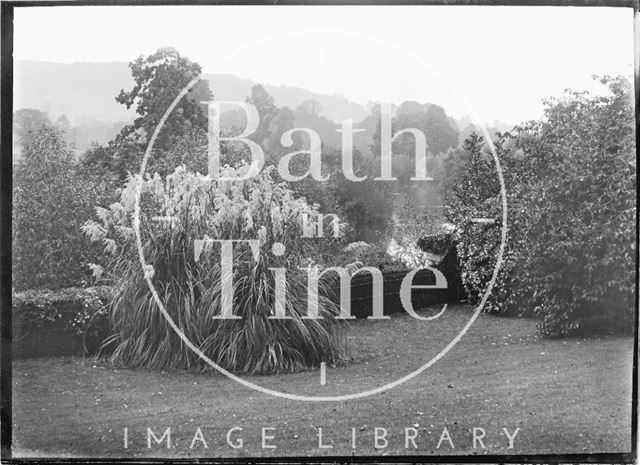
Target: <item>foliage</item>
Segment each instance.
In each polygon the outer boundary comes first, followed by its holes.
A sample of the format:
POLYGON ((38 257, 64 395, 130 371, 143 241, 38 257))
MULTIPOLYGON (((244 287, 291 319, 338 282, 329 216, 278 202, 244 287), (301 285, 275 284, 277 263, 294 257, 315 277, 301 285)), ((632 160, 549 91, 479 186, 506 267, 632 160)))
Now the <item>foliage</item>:
POLYGON ((445 255, 451 248, 456 247, 456 245, 453 239, 453 231, 442 228, 444 229, 435 233, 421 236, 417 242, 417 246, 426 252, 439 255, 445 255))
POLYGON ((548 101, 544 121, 532 123, 522 128, 527 135, 522 144, 522 149, 528 157, 535 159, 534 166, 536 175, 532 183, 529 208, 532 226, 527 235, 527 243, 531 245, 528 286, 532 288, 535 299, 535 311, 541 318, 541 330, 545 335, 556 336, 582 331, 632 330, 634 321, 636 234, 636 175, 633 98, 629 81, 622 77, 604 77, 599 80, 610 92, 600 96, 591 96, 587 93, 567 92, 562 99, 548 101))
MULTIPOLYGON (((373 242, 380 239, 387 231, 392 214, 392 203, 391 186, 387 183, 373 180, 374 170, 370 159, 362 155, 355 149, 353 154, 355 175, 360 177, 367 176, 364 181, 353 181, 346 178, 342 169, 342 156, 340 151, 331 147, 323 147, 322 154, 322 170, 323 176, 329 176, 327 181, 320 182, 308 177, 302 180, 291 184, 291 189, 295 191, 297 195, 304 197, 309 203, 318 204, 322 211, 334 213, 343 218, 350 228, 345 237, 349 241, 365 240, 369 242, 373 242)), ((293 174, 303 174, 308 168, 308 158, 296 157, 291 164, 293 174)))
MULTIPOLYGON (((444 153, 449 149, 458 146, 458 134, 457 129, 453 127, 443 108, 433 104, 420 104, 416 102, 405 101, 399 106, 392 120, 392 133, 396 134, 403 129, 414 128, 423 132, 426 137, 428 152, 432 155, 444 153)), ((403 171, 410 173, 414 172, 415 138, 410 134, 401 134, 392 142, 392 151, 394 155, 406 155, 405 161, 401 164, 406 166, 403 171)), ((381 138, 380 131, 380 123, 378 120, 373 138, 372 152, 378 157, 381 152, 380 142, 381 138)))
MULTIPOLYGON (((142 129, 145 142, 149 140, 165 112, 183 89, 195 78, 201 74, 201 66, 182 56, 174 48, 162 48, 147 57, 141 56, 129 64, 135 85, 129 92, 122 90, 115 100, 129 107, 135 106, 138 116, 132 125, 123 128, 123 136, 142 129)), ((186 128, 195 126, 206 130, 207 120, 200 102, 212 100, 207 81, 200 81, 191 88, 186 96, 180 100, 165 123, 156 142, 156 147, 161 148, 167 147, 175 135, 184 134, 186 128)))
MULTIPOLYGON (((508 240, 503 265, 486 308, 489 312, 534 314, 540 318, 540 331, 547 336, 559 336, 584 332, 630 331, 633 322, 635 207, 635 154, 634 126, 630 84, 623 78, 601 78, 610 93, 594 97, 587 93, 567 92, 562 99, 547 101, 544 120, 525 124, 518 128, 515 136, 501 135, 495 145, 505 179, 508 209, 508 240)), ((458 177, 449 176, 447 218, 457 226, 456 237, 463 282, 472 302, 477 303, 485 290, 493 270, 499 240, 501 215, 498 183, 494 165, 484 149, 484 141, 473 133, 465 143, 466 157, 451 172, 460 172, 458 177), (487 228, 471 222, 471 218, 494 218, 499 225, 487 228)))
MULTIPOLYGON (((118 137, 105 146, 94 142, 81 158, 80 162, 83 171, 97 176, 104 175, 113 176, 123 183, 129 174, 139 173, 142 165, 143 155, 146 149, 143 144, 130 138, 118 137)), ((197 127, 188 127, 183 134, 174 136, 170 146, 162 149, 154 147, 147 161, 146 172, 157 172, 163 176, 172 173, 177 166, 184 165, 191 170, 203 173, 207 172, 207 132, 197 127)))
MULTIPOLYGON (((495 269, 501 239, 502 207, 499 182, 495 163, 482 137, 473 133, 464 143, 464 156, 451 158, 447 166, 447 172, 457 174, 446 178, 444 186, 446 200, 445 217, 456 226, 451 239, 456 244, 462 282, 471 304, 476 305, 480 303, 495 269), (495 221, 493 225, 474 222, 478 217, 495 221)), ((528 307, 518 305, 516 288, 522 267, 520 246, 522 245, 520 233, 524 230, 522 212, 517 206, 520 201, 517 194, 520 189, 519 180, 525 178, 522 163, 505 148, 511 136, 507 134, 499 136, 494 145, 502 170, 507 195, 508 215, 508 240, 505 245, 502 264, 491 293, 483 308, 485 312, 501 314, 528 314, 528 307)))
MULTIPOLYGON (((195 78, 201 74, 201 67, 171 48, 162 48, 146 58, 141 56, 129 64, 135 86, 129 91, 122 90, 115 100, 129 107, 135 106, 138 116, 132 124, 125 125, 117 136, 106 145, 92 144, 81 159, 85 171, 97 174, 112 173, 123 183, 130 173, 138 173, 146 150, 152 135, 166 111, 184 88, 195 78)), ((164 123, 154 144, 147 168, 150 172, 158 172, 163 175, 170 174, 181 162, 194 169, 206 164, 206 156, 196 160, 195 155, 201 156, 201 147, 206 148, 207 120, 205 102, 213 99, 207 81, 197 82, 177 104, 164 123)))
POLYGON ((83 171, 97 175, 101 173, 116 173, 119 178, 125 177, 127 172, 126 169, 136 161, 122 163, 122 167, 117 166, 118 160, 115 159, 113 143, 111 142, 106 146, 100 144, 94 141, 80 158, 79 162, 82 167, 83 171))
POLYGON ((272 121, 278 113, 278 109, 275 104, 272 96, 266 91, 262 85, 253 85, 251 92, 251 96, 246 99, 247 102, 255 106, 259 116, 259 123, 255 132, 251 135, 251 139, 259 144, 263 145, 266 138, 268 138, 270 134, 270 127, 272 121))
POLYGON ((357 164, 356 175, 367 175, 367 179, 357 182, 346 179, 342 170, 336 171, 334 177, 334 195, 344 214, 345 220, 351 225, 353 232, 351 237, 355 240, 379 241, 388 231, 389 225, 393 212, 393 199, 390 186, 383 182, 373 180, 373 171, 368 160, 356 152, 354 158, 357 164))
MULTIPOLYGON (((287 131, 295 127, 295 114, 289 107, 281 107, 271 120, 269 128, 269 134, 267 138, 263 140, 263 144, 265 151, 265 156, 282 155, 283 153, 283 147, 281 144, 282 135, 287 131)), ((270 164, 274 164, 272 160, 270 164)), ((270 163, 268 158, 267 163, 270 163)))
MULTIPOLYGON (((345 354, 345 341, 341 326, 335 318, 338 308, 326 297, 328 291, 322 281, 320 291, 320 319, 302 319, 307 310, 307 276, 303 269, 315 253, 313 241, 302 238, 302 214, 314 215, 318 212, 284 185, 274 183, 270 168, 248 181, 218 182, 180 167, 164 179, 157 174, 143 180, 136 176, 131 177, 123 189, 120 201, 105 209, 97 209, 101 223, 88 221, 82 229, 95 241, 105 242, 107 251, 113 255, 107 267, 107 274, 113 280, 116 290, 110 313, 116 346, 112 360, 119 365, 160 368, 202 366, 203 362, 185 346, 160 313, 141 271, 132 225, 136 187, 141 189, 141 237, 147 269, 167 311, 186 336, 210 358, 226 369, 239 372, 268 373, 298 370, 342 359, 345 354), (195 240, 212 239, 260 239, 261 252, 255 261, 246 244, 236 246, 233 251, 234 287, 233 313, 243 318, 238 320, 216 319, 221 313, 221 280, 220 249, 218 245, 197 246, 195 240), (274 266, 287 269, 287 320, 269 319, 274 311, 274 266), (270 252, 274 242, 284 243, 287 252, 279 258, 270 252), (171 221, 153 221, 156 216, 173 217, 171 221)), ((224 176, 237 176, 249 167, 245 164, 235 168, 225 167, 224 176)))
MULTIPOLYGON (((308 100, 301 103, 294 111, 295 127, 313 129, 319 136, 324 146, 334 148, 341 148, 341 140, 340 133, 336 130, 340 127, 332 120, 323 115, 321 105, 316 100, 308 100)), ((307 137, 297 132, 293 134, 293 147, 308 147, 307 137)))
POLYGON ((63 140, 61 133, 52 127, 43 126, 31 134, 30 141, 22 150, 22 157, 14 166, 13 213, 12 241, 13 245, 13 285, 16 290, 40 287, 54 288, 86 284, 88 276, 87 263, 98 259, 99 249, 91 245, 82 235, 79 228, 96 203, 109 202, 113 187, 108 177, 99 178, 84 172, 75 164, 72 152, 63 140))

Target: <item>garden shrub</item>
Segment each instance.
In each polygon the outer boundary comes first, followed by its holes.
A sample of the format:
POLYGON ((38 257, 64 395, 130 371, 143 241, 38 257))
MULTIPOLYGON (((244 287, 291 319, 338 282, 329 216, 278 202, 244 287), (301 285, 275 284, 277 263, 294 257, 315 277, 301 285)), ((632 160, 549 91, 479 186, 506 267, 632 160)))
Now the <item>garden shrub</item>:
MULTIPOLYGON (((455 225, 451 238, 456 247, 461 281, 470 303, 475 306, 480 303, 494 272, 501 240, 502 208, 500 185, 494 160, 483 138, 474 133, 465 141, 463 157, 451 161, 447 169, 458 172, 456 177, 450 176, 445 186, 446 207, 445 214, 447 220, 455 225), (476 223, 472 219, 483 218, 495 220, 493 224, 476 223)), ((523 304, 523 295, 516 290, 522 277, 522 265, 526 252, 523 247, 521 233, 525 230, 526 218, 522 211, 518 194, 522 190, 518 180, 522 178, 523 162, 515 157, 509 147, 512 137, 508 134, 500 134, 494 144, 495 150, 501 165, 507 195, 508 217, 508 235, 503 254, 503 261, 492 290, 483 308, 485 312, 503 315, 531 315, 529 308, 523 304)))
MULTIPOLYGON (((328 293, 321 282, 319 301, 321 319, 303 319, 307 312, 307 274, 301 269, 309 265, 316 251, 314 240, 302 237, 302 215, 319 213, 285 186, 274 182, 269 167, 257 176, 244 181, 215 181, 180 167, 164 179, 157 175, 145 177, 132 176, 123 189, 120 201, 106 209, 98 208, 100 222, 88 221, 82 229, 95 241, 102 241, 112 255, 104 274, 114 283, 115 293, 110 312, 115 348, 111 359, 118 365, 158 368, 204 366, 204 362, 184 344, 162 315, 142 274, 133 229, 135 190, 141 188, 140 215, 141 241, 149 275, 168 313, 182 331, 205 355, 224 368, 235 372, 268 373, 298 370, 342 360, 346 353, 343 325, 334 317, 340 309, 327 297, 328 293), (234 287, 233 313, 243 319, 215 319, 221 315, 221 283, 220 246, 195 243, 207 239, 260 240, 260 253, 255 261, 247 244, 235 246, 233 251, 234 287), (287 269, 286 292, 286 320, 271 320, 275 306, 273 272, 268 269, 279 267, 287 269), (287 249, 283 256, 275 256, 270 250, 275 241, 283 243, 287 249), (172 217, 171 221, 154 221, 153 217, 172 217)), ((225 167, 222 176, 238 176, 249 168, 244 164, 236 168, 225 167)))
POLYGON ((572 334, 623 332, 629 334, 633 332, 635 318, 636 254, 636 149, 632 86, 624 77, 604 77, 599 80, 609 91, 603 95, 592 96, 587 93, 568 92, 560 99, 548 102, 544 120, 530 124, 522 129, 527 135, 521 145, 527 156, 535 161, 535 176, 532 181, 529 208, 531 223, 526 242, 531 248, 527 283, 536 298, 534 311, 541 318, 540 331, 547 336, 560 336, 572 334))
POLYGON ((14 166, 12 247, 12 264, 13 286, 16 291, 32 288, 58 288, 88 284, 90 276, 87 264, 99 260, 100 248, 94 246, 81 234, 80 227, 92 211, 95 204, 109 201, 116 189, 108 176, 91 175, 82 171, 76 163, 72 152, 64 141, 61 133, 52 127, 42 126, 32 134, 28 144, 23 148, 21 158, 14 166))
MULTIPOLYGON (((619 332, 631 333, 634 321, 636 208, 634 115, 630 83, 623 77, 613 78, 605 77, 600 80, 609 90, 605 95, 592 96, 587 93, 567 92, 562 99, 547 102, 543 121, 533 121, 519 127, 513 137, 499 137, 496 146, 505 179, 508 209, 508 239, 503 265, 485 309, 500 313, 531 314, 539 317, 539 331, 546 336, 619 332)), ((463 283, 472 302, 476 304, 486 288, 494 265, 500 230, 501 218, 497 175, 482 140, 473 133, 465 143, 466 156, 450 169, 458 172, 449 185, 446 216, 457 228, 456 238, 463 283), (496 227, 483 227, 468 221, 475 217, 487 217, 496 219, 496 227)))

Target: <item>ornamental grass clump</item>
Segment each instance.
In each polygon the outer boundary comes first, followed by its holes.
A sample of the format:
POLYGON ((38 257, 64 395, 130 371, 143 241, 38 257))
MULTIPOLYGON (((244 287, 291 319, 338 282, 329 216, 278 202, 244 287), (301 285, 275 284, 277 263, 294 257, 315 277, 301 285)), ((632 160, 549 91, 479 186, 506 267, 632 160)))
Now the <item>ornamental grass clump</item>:
MULTIPOLYGON (((114 332, 109 343, 116 345, 111 358, 117 365, 158 369, 201 367, 207 366, 177 335, 162 314, 145 279, 137 251, 133 226, 136 188, 140 187, 140 234, 148 275, 171 318, 191 342, 213 361, 229 371, 264 374, 300 370, 342 360, 346 355, 344 324, 336 319, 339 309, 328 297, 330 283, 321 281, 319 288, 319 319, 304 318, 307 313, 307 274, 304 270, 316 253, 315 239, 303 238, 303 214, 311 216, 319 213, 284 185, 273 182, 270 168, 245 181, 215 181, 180 167, 164 179, 159 176, 130 177, 122 191, 120 200, 108 209, 96 208, 101 223, 90 221, 83 226, 84 231, 93 241, 102 241, 111 257, 106 274, 114 284, 115 296, 111 304, 111 320, 114 332), (233 245, 233 316, 239 319, 222 319, 222 285, 221 246, 216 240, 260 240, 260 254, 255 258, 247 242, 239 242, 233 245), (272 319, 275 309, 275 275, 272 268, 286 268, 286 319, 272 319), (283 243, 287 251, 281 256, 273 255, 272 246, 277 242, 283 243)), ((225 167, 221 176, 238 177, 249 168, 246 164, 235 168, 225 167)))

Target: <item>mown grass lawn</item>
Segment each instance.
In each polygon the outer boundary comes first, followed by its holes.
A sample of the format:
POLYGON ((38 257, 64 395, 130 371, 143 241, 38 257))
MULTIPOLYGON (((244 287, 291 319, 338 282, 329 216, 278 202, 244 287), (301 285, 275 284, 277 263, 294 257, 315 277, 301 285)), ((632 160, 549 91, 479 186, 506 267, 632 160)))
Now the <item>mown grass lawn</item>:
MULTIPOLYGON (((523 454, 605 452, 629 452, 631 445, 632 338, 607 338, 550 340, 534 338, 535 321, 481 315, 466 335, 444 358, 413 380, 384 393, 357 400, 317 403, 287 400, 254 391, 215 373, 181 372, 157 372, 114 369, 104 362, 66 358, 20 360, 13 363, 14 454, 20 456, 199 457, 339 455, 523 454), (150 426, 158 437, 170 426, 171 448, 159 444, 147 449, 147 430, 150 426), (374 442, 375 428, 386 428, 387 448, 376 449, 374 442), (267 433, 276 449, 262 449, 262 428, 270 428, 267 433), (234 449, 227 444, 226 434, 233 426, 232 441, 243 440, 243 449, 234 449), (486 437, 473 448, 472 429, 481 427, 486 437), (405 428, 417 429, 415 443, 406 448, 405 428), (511 450, 503 428, 511 434, 520 427, 511 450), (199 427, 208 449, 199 441, 189 448, 199 427), (318 449, 318 428, 323 432, 323 443, 334 449, 318 449), (451 439, 436 446, 446 427, 451 439), (128 448, 124 449, 123 430, 128 430, 128 448), (351 446, 352 427, 356 432, 356 449, 351 446)), ((434 322, 419 322, 403 314, 387 321, 359 321, 351 323, 351 342, 355 359, 347 365, 327 368, 326 384, 321 386, 319 370, 272 376, 250 376, 246 379, 272 389, 303 395, 332 395, 356 392, 383 385, 416 369, 447 345, 473 313, 470 308, 457 304, 434 322)))

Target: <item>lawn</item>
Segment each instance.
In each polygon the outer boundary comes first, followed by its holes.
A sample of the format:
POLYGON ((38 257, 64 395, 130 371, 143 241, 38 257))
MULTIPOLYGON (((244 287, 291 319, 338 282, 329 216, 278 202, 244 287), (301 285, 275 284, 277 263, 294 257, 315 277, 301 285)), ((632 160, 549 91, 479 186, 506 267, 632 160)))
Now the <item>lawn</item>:
MULTIPOLYGON (((419 376, 391 390, 362 399, 319 403, 287 400, 254 391, 216 373, 186 372, 157 372, 115 369, 103 361, 62 358, 19 360, 13 363, 14 454, 18 456, 211 457, 332 455, 527 454, 554 453, 621 452, 630 451, 633 338, 607 338, 552 340, 535 338, 535 321, 481 315, 462 340, 443 358, 419 376), (170 427, 171 448, 164 443, 147 447, 148 427, 159 438, 170 427), (386 447, 375 448, 376 427, 379 438, 385 435, 386 447), (235 427, 229 435, 233 445, 242 438, 243 448, 234 448, 227 444, 227 433, 235 427), (322 429, 322 445, 334 448, 319 448, 318 433, 322 429), (264 433, 266 445, 276 445, 275 449, 262 447, 264 433), (128 448, 124 448, 124 428, 127 432, 128 448), (513 437, 513 449, 503 428, 513 437), (474 448, 474 427, 477 440, 474 448)), ((332 395, 352 393, 381 386, 416 369, 445 347, 470 317, 472 310, 462 304, 450 307, 437 321, 421 322, 402 314, 386 321, 352 321, 350 339, 354 360, 343 366, 326 368, 326 384, 320 384, 320 370, 270 376, 247 376, 249 381, 269 388, 302 395, 332 395)))

